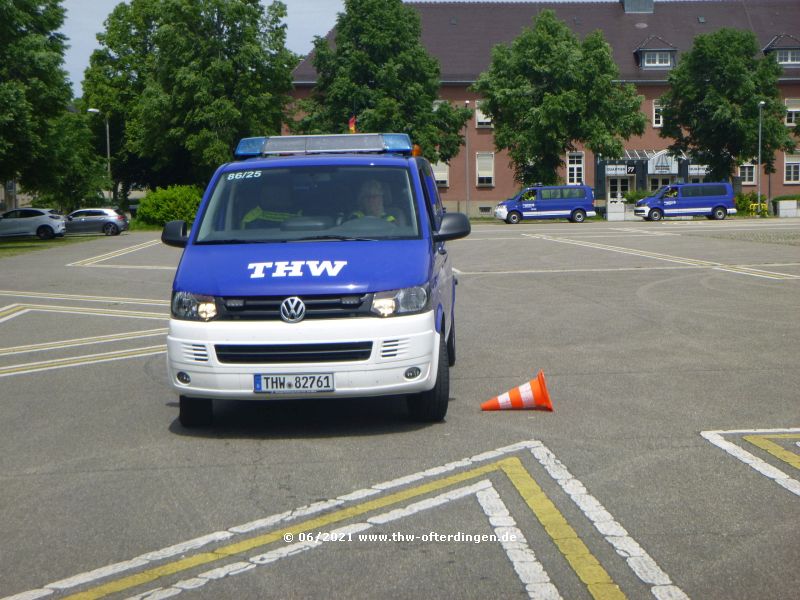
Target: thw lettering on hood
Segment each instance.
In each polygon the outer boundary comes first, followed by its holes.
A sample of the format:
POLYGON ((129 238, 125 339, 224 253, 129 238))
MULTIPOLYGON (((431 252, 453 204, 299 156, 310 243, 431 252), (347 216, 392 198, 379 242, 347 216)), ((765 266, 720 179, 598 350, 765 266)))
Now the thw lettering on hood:
POLYGON ((273 262, 262 262, 250 263, 247 268, 252 271, 249 278, 263 278, 268 276, 275 277, 301 277, 307 274, 313 277, 318 277, 324 274, 330 277, 336 277, 348 263, 344 261, 277 261, 273 262))

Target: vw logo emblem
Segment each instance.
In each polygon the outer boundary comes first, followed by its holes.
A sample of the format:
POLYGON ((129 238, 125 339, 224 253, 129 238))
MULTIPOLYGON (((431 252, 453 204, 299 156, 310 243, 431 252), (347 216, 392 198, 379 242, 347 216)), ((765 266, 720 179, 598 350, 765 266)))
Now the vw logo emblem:
POLYGON ((304 318, 306 309, 302 300, 298 297, 290 297, 283 301, 280 308, 281 319, 288 323, 295 323, 300 321, 304 318))

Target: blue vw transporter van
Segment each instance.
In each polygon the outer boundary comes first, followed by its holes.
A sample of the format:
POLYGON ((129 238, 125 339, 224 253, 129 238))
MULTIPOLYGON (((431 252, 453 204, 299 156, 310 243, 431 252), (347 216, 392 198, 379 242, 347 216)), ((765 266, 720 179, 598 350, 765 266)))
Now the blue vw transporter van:
POLYGON ((516 196, 498 203, 494 210, 495 217, 510 224, 517 224, 523 219, 549 219, 566 218, 573 222, 584 222, 587 216, 595 216, 593 191, 590 187, 581 185, 543 186, 536 186, 523 189, 516 196))
POLYGON ((636 202, 633 215, 642 217, 646 220, 659 221, 666 216, 705 216, 710 219, 721 220, 730 214, 736 214, 734 195, 731 184, 724 182, 715 183, 675 184, 662 187, 652 195, 636 202))
POLYGON ((420 421, 441 421, 446 416, 449 394, 449 368, 455 361, 455 281, 446 242, 470 234, 470 224, 465 214, 444 212, 429 162, 414 154, 407 134, 349 134, 325 136, 285 136, 244 139, 237 148, 238 161, 221 166, 210 181, 190 231, 182 220, 167 223, 162 234, 163 243, 185 248, 174 279, 167 347, 168 375, 180 398, 179 422, 188 428, 212 423, 214 399, 258 400, 406 395, 410 417, 420 421))

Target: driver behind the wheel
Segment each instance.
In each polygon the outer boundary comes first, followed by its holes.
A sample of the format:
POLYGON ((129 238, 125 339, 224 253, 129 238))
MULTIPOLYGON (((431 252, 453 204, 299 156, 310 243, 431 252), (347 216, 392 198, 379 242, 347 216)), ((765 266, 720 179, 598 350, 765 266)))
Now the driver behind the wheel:
POLYGON ((397 219, 394 215, 387 213, 384 206, 385 195, 383 187, 380 182, 374 179, 369 179, 362 184, 358 196, 358 203, 359 209, 350 214, 351 219, 367 217, 373 217, 382 219, 388 222, 396 223, 397 219))

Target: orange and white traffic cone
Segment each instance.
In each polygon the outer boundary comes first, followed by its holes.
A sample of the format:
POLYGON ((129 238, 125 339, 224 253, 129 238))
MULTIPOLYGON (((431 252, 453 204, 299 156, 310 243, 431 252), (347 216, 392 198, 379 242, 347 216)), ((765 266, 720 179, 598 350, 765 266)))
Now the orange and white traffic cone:
POLYGON ((481 405, 481 410, 486 411, 534 409, 553 411, 552 405, 546 385, 544 373, 540 370, 536 378, 505 393, 488 400, 481 405))

